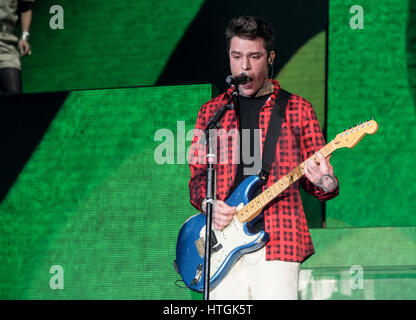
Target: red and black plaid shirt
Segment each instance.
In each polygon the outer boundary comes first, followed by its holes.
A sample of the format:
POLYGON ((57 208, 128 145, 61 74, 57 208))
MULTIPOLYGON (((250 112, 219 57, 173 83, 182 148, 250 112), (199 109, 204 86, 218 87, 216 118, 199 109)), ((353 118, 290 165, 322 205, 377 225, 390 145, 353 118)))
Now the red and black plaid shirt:
MULTIPOLYGON (((300 184, 309 193, 315 196, 322 201, 331 199, 338 195, 339 190, 338 186, 333 192, 326 193, 320 188, 312 184, 307 178, 303 177, 284 191, 269 205, 264 209, 265 225, 265 231, 270 235, 270 240, 266 245, 266 260, 277 260, 295 262, 302 262, 315 252, 301 201, 299 189, 300 184)), ((308 158, 325 145, 324 139, 315 113, 311 104, 300 96, 293 94, 289 100, 279 139, 276 148, 276 157, 273 163, 267 184, 263 187, 264 191, 295 167, 308 158)), ((236 174, 238 159, 239 140, 234 138, 238 133, 238 117, 234 111, 230 109, 220 121, 222 133, 218 133, 218 149, 216 169, 217 176, 216 197, 221 200, 225 200, 229 194, 236 174)), ((191 146, 189 161, 191 173, 191 178, 189 184, 191 204, 200 211, 200 205, 206 194, 206 148, 201 139, 201 131, 195 130, 200 133, 195 135, 191 146)), ((195 129, 204 130, 209 120, 227 101, 232 91, 230 90, 212 99, 203 105, 199 111, 195 129)), ((259 127, 262 139, 260 154, 261 154, 273 105, 274 105, 280 86, 279 81, 271 80, 275 87, 270 97, 262 107, 259 116, 259 127)))

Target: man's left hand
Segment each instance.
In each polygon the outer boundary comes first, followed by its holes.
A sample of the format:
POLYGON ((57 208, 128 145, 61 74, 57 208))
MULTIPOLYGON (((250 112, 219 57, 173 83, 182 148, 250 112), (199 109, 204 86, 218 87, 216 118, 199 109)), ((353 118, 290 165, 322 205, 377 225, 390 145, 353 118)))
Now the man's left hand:
POLYGON ((306 164, 304 168, 305 176, 315 185, 322 188, 326 192, 330 192, 336 189, 337 185, 337 181, 334 176, 334 171, 332 166, 329 161, 330 155, 326 160, 319 152, 315 152, 319 161, 318 165, 314 160, 310 159, 306 164))

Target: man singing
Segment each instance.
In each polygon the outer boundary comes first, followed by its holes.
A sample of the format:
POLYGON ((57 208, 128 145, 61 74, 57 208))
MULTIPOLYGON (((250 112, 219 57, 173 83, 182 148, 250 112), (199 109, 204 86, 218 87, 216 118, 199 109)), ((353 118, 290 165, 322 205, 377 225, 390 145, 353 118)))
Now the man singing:
MULTIPOLYGON (((270 239, 263 248, 243 256, 237 261, 228 274, 210 293, 210 299, 297 299, 300 264, 314 253, 314 249, 303 209, 299 190, 300 186, 322 201, 331 199, 338 195, 338 181, 329 160, 317 153, 319 163, 310 160, 305 167, 305 176, 290 186, 268 205, 264 209, 264 218, 257 222, 255 227, 262 228, 268 233, 270 239)), ((268 74, 276 56, 274 49, 274 33, 270 25, 260 18, 243 16, 231 20, 225 32, 226 42, 232 76, 237 76, 244 73, 251 78, 250 82, 238 86, 239 94, 235 109, 228 111, 221 121, 221 127, 228 132, 233 130, 250 132, 249 139, 244 139, 244 134, 240 142, 239 162, 233 161, 233 152, 227 151, 228 161, 217 161, 216 168, 217 177, 216 198, 213 208, 213 227, 218 230, 224 229, 230 222, 236 211, 235 207, 228 206, 224 201, 234 188, 252 173, 247 174, 253 167, 253 163, 247 163, 244 159, 242 150, 249 150, 254 159, 260 160, 273 107, 280 89, 279 81, 270 79, 268 74)), ((302 97, 292 94, 289 98, 267 184, 263 185, 263 190, 267 189, 292 169, 310 157, 325 145, 324 139, 312 105, 302 97)), ((204 213, 206 209, 206 164, 198 160, 199 140, 194 137, 190 152, 190 162, 191 178, 189 184, 191 204, 204 213)), ((209 120, 228 100, 232 92, 231 87, 228 91, 212 99, 203 105, 198 114, 195 128, 204 130, 209 120)))

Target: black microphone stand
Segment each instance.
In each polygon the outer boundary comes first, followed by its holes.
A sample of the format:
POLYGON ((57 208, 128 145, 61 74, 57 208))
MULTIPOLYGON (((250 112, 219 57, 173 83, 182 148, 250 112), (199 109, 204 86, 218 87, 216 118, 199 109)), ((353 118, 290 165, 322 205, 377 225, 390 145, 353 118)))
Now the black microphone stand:
POLYGON ((210 282, 210 267, 211 245, 212 221, 212 216, 213 206, 215 199, 215 194, 216 178, 214 166, 216 158, 216 152, 214 152, 214 143, 213 138, 218 137, 215 135, 211 136, 212 129, 216 129, 219 128, 219 123, 226 111, 234 109, 234 105, 233 101, 238 95, 238 91, 234 85, 232 85, 233 91, 231 96, 227 102, 210 120, 205 130, 206 141, 208 142, 208 148, 207 161, 208 165, 207 170, 206 201, 206 218, 205 249, 204 272, 204 290, 203 294, 204 300, 209 300, 210 282))

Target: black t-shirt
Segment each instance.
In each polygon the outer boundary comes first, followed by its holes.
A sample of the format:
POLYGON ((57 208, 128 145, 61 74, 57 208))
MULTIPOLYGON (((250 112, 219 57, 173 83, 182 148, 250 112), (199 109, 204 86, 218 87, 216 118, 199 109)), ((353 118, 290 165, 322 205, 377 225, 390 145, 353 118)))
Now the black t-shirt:
POLYGON ((254 174, 258 174, 261 167, 261 159, 259 143, 260 143, 259 131, 256 136, 255 131, 259 129, 259 113, 261 108, 270 96, 270 94, 259 97, 251 97, 239 96, 238 101, 237 112, 238 112, 240 128, 239 127, 240 135, 240 161, 237 167, 237 171, 234 184, 235 187, 239 185, 244 179, 254 174), (260 169, 253 172, 254 168, 255 164, 260 169), (247 132, 249 132, 249 139, 247 139, 247 132), (254 154, 256 149, 258 152, 254 154), (243 135, 243 129, 245 132, 243 135))
MULTIPOLYGON (((251 97, 239 96, 238 99, 237 110, 239 118, 240 128, 240 161, 237 167, 237 171, 232 190, 233 190, 246 178, 254 174, 258 174, 261 168, 260 141, 261 139, 259 131, 255 131, 259 129, 259 113, 261 108, 265 103, 271 94, 270 94, 258 97, 251 97), (247 133, 249 133, 249 139, 247 139, 247 133), (245 134, 243 134, 243 130, 245 130, 245 134)), ((249 227, 252 232, 257 232, 260 230, 264 230, 264 219, 261 218, 254 221, 253 226, 249 227)), ((261 188, 259 188, 257 194, 261 193, 261 188)))

